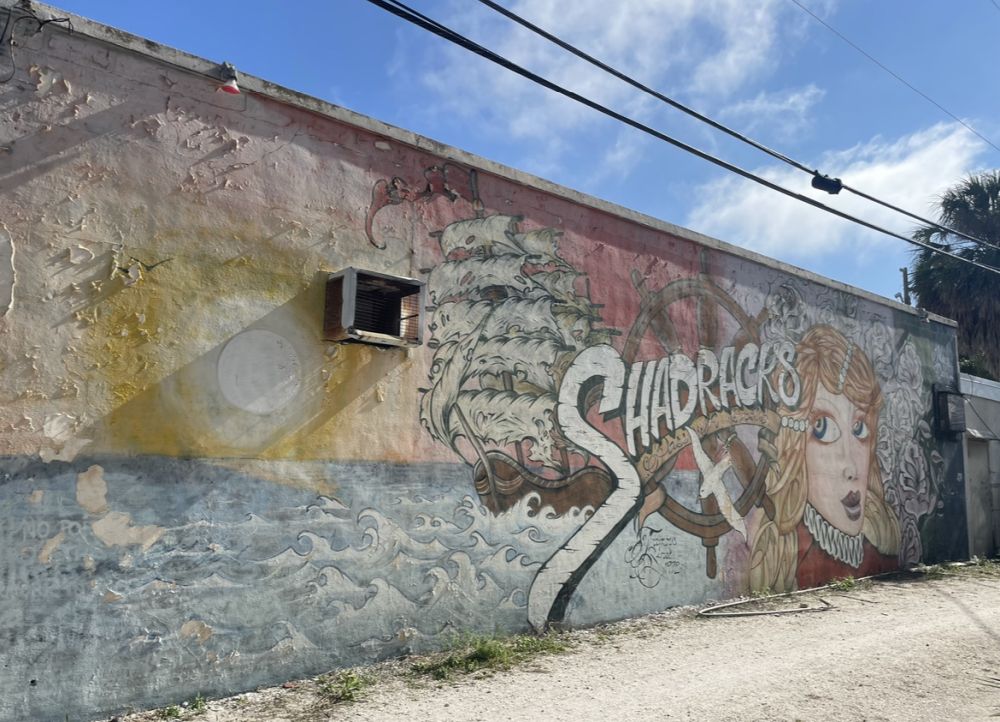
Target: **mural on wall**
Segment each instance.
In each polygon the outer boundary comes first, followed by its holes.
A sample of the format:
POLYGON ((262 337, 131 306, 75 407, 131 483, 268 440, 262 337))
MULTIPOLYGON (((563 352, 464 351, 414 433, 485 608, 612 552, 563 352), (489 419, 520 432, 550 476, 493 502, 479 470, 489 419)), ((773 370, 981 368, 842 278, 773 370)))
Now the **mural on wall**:
MULTIPOLYGON (((934 509, 943 465, 929 429, 930 397, 914 341, 875 312, 866 318, 853 297, 832 290, 806 304, 795 282, 786 280, 764 294, 760 309, 746 309, 714 281, 702 250, 702 272, 651 290, 638 270, 630 274, 639 306, 631 328, 608 328, 600 316, 599 282, 570 264, 559 251, 560 232, 554 228, 523 228, 519 216, 485 213, 472 175, 474 217, 454 221, 434 234, 443 260, 429 271, 429 328, 434 355, 427 388, 422 389, 420 419, 430 435, 467 462, 482 505, 499 515, 527 496, 532 513, 584 510, 579 527, 536 573, 527 600, 528 621, 538 629, 563 620, 577 585, 624 529, 631 535, 623 561, 643 587, 660 585, 671 551, 648 521, 658 516, 703 542, 707 577, 718 576, 720 539, 743 572, 744 588, 782 591, 891 570, 921 559, 920 521, 934 509)), ((367 225, 387 203, 422 202, 440 193, 453 200, 458 196, 435 167, 423 192, 386 195, 384 188, 410 189, 400 178, 377 183, 367 225)), ((934 358, 942 377, 948 377, 948 359, 934 358)))
POLYGON ((579 274, 556 255, 556 233, 549 229, 523 233, 517 232, 517 219, 507 216, 491 216, 451 224, 437 237, 446 260, 430 272, 429 297, 433 307, 429 326, 433 355, 429 387, 422 396, 420 419, 432 436, 473 462, 477 490, 485 505, 496 513, 508 508, 531 489, 539 492, 539 504, 553 506, 560 514, 572 506, 599 504, 610 490, 608 477, 578 458, 580 451, 562 436, 555 420, 556 379, 574 355, 591 345, 606 341, 610 333, 593 328, 599 317, 597 308, 573 289, 579 274), (463 439, 472 449, 460 449, 463 439))
POLYGON ((962 553, 961 447, 931 434, 931 385, 955 382, 954 329, 694 239, 511 174, 481 172, 432 154, 444 150, 348 113, 289 107, 290 96, 218 96, 204 78, 79 33, 22 46, 25 73, 7 89, 20 117, 0 228, 0 524, 5 666, 0 678, 0 719, 64 719, 226 693, 444 646, 459 632, 492 633, 596 623, 763 588, 783 589, 962 553), (408 349, 325 342, 322 333, 327 275, 348 266, 427 280, 426 345, 408 349))

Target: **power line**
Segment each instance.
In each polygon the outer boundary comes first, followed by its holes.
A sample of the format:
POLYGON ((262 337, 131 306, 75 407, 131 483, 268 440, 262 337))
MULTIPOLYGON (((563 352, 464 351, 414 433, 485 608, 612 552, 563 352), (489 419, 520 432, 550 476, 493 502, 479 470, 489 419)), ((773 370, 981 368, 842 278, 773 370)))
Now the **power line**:
POLYGON ((798 0, 790 0, 797 6, 877 66, 939 109, 996 150, 1000 151, 999 147, 966 122, 900 76, 852 41, 804 5, 798 0))
POLYGON ((995 274, 1000 275, 1000 269, 958 255, 944 249, 894 232, 788 189, 663 133, 559 85, 522 67, 434 20, 409 7, 399 0, 366 0, 370 3, 501 66, 544 87, 630 126, 752 181, 836 216, 898 239, 936 254, 943 255, 995 274))
POLYGON ((773 190, 844 219, 937 254, 946 256, 988 272, 1000 275, 1000 270, 979 262, 894 232, 825 204, 779 185, 728 162, 707 153, 559 85, 520 66, 409 7, 398 0, 367 0, 368 2, 409 22, 472 52, 533 82, 643 132, 736 174, 773 190))
POLYGON ((644 84, 632 77, 592 56, 575 46, 536 25, 492 0, 479 0, 479 2, 570 53, 641 91, 703 122, 720 131, 820 180, 821 186, 824 181, 834 188, 833 193, 843 189, 860 197, 907 216, 939 230, 997 250, 999 246, 952 228, 942 225, 850 186, 839 179, 831 179, 808 167, 804 164, 749 137, 644 84))

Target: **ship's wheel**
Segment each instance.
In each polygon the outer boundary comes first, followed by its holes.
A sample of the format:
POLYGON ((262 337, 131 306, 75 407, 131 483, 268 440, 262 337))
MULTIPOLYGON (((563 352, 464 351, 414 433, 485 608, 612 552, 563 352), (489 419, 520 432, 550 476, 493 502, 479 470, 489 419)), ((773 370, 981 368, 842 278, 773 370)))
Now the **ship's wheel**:
MULTIPOLYGON (((740 347, 751 342, 760 345, 760 326, 766 311, 757 319, 751 317, 705 274, 673 281, 658 291, 649 291, 638 273, 633 272, 632 281, 642 298, 640 311, 627 336, 622 355, 627 364, 640 360, 640 349, 651 340, 666 354, 683 352, 677 326, 671 314, 672 308, 679 317, 694 315, 700 347, 718 348, 720 317, 725 313, 734 321, 737 329, 728 343, 740 347)), ((678 456, 691 442, 684 429, 677 429, 653 443, 652 448, 639 456, 636 465, 644 484, 643 493, 647 500, 663 500, 651 513, 658 513, 678 528, 701 538, 706 550, 706 573, 713 579, 717 573, 716 547, 720 537, 733 529, 722 513, 714 495, 698 500, 699 508, 692 508, 671 495, 664 481, 674 468, 678 456)), ((773 431, 762 425, 758 429, 757 460, 737 434, 740 418, 713 410, 702 416, 697 410, 688 425, 700 436, 703 449, 715 460, 724 452, 730 455, 734 472, 743 491, 732 500, 738 514, 743 518, 756 506, 762 506, 769 517, 774 515, 773 506, 766 494, 765 481, 768 470, 774 460, 773 431)), ((773 405, 765 398, 765 405, 773 405)))

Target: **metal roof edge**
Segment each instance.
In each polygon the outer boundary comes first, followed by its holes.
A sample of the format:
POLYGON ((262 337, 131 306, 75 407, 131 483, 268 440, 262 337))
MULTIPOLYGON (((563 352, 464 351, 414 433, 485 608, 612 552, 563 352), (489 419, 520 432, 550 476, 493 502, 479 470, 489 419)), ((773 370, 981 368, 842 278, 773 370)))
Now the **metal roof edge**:
POLYGON ((990 380, 963 373, 960 376, 960 390, 965 395, 987 399, 993 401, 1000 402, 1000 382, 990 380))
MULTIPOLYGON (((926 320, 957 328, 955 321, 798 267, 564 186, 442 143, 426 137, 240 71, 240 89, 341 122, 346 123, 410 146, 478 169, 511 181, 626 220, 811 281, 926 320)), ((207 78, 218 82, 221 62, 214 62, 43 3, 30 2, 31 9, 41 16, 67 17, 73 22, 73 34, 85 36, 207 78)), ((24 0, 0 0, 0 9, 9 10, 24 0)), ((61 26, 47 25, 59 31, 61 26)))

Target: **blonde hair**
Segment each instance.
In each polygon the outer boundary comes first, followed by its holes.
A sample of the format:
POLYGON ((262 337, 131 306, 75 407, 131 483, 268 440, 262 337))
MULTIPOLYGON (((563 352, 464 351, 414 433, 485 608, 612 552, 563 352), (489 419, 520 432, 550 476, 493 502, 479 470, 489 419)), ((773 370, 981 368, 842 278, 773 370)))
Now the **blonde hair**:
MULTIPOLYGON (((872 365, 863 351, 830 326, 816 325, 808 331, 796 348, 795 366, 801 380, 801 395, 797 406, 784 414, 807 423, 820 382, 830 393, 843 394, 865 414, 866 423, 873 432, 870 445, 869 471, 862 534, 883 554, 898 554, 900 535, 898 521, 885 502, 881 471, 876 456, 878 415, 882 404, 882 395, 872 365)), ((798 526, 802 519, 808 495, 808 480, 806 470, 806 445, 809 432, 794 431, 790 426, 781 428, 776 437, 777 463, 773 465, 766 479, 766 490, 774 505, 774 519, 764 517, 753 538, 750 563, 750 583, 753 590, 789 591, 795 588, 798 554, 798 526)))

